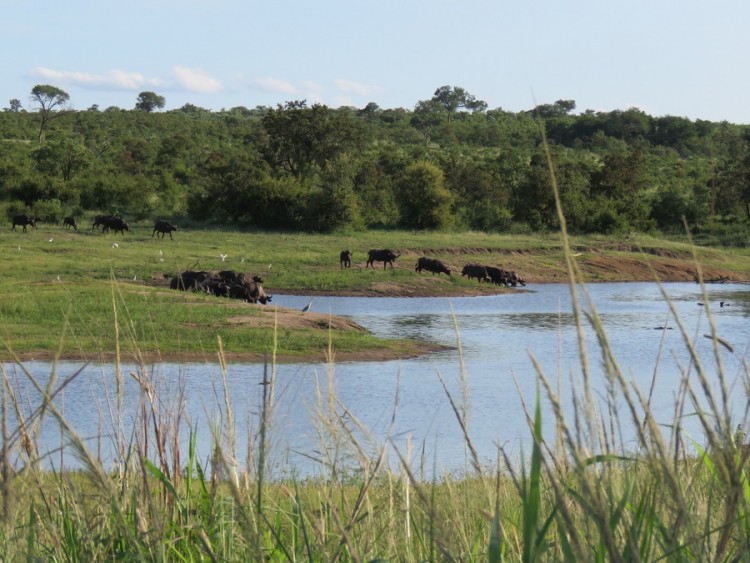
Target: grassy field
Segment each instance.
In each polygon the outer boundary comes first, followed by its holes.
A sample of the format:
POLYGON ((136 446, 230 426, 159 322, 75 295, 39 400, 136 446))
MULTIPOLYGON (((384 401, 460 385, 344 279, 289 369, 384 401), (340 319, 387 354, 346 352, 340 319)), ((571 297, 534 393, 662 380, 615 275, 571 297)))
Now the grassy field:
MULTIPOLYGON (((384 358, 421 352, 412 342, 379 340, 352 325, 331 323, 313 313, 302 323, 298 315, 270 304, 264 306, 167 289, 169 278, 186 269, 233 270, 262 276, 267 293, 427 296, 476 295, 510 290, 469 280, 458 275, 463 264, 476 261, 516 271, 531 284, 566 280, 567 275, 560 237, 504 236, 481 233, 436 233, 374 232, 336 235, 259 233, 187 227, 174 233, 174 240, 152 237, 152 223, 133 224, 127 234, 105 234, 87 229, 88 221, 77 232, 43 224, 26 232, 0 231, 0 259, 5 266, 0 303, 0 320, 7 349, 24 357, 105 357, 113 355, 117 336, 122 352, 183 360, 215 358, 218 335, 222 338, 227 356, 260 359, 274 346, 272 326, 277 326, 279 358, 323 357, 330 343, 337 353, 354 355, 381 350, 384 358), (364 268, 368 248, 389 248, 400 254, 395 269, 364 268), (422 254, 441 259, 455 270, 452 277, 415 273, 414 264, 422 254), (350 249, 354 254, 352 268, 340 269, 337 257, 342 249, 350 249)), ((697 267, 689 244, 641 237, 626 241, 602 237, 573 239, 571 245, 587 281, 650 279, 677 280, 691 279, 697 267)), ((750 278, 750 254, 746 251, 697 248, 698 261, 707 277, 750 278)))

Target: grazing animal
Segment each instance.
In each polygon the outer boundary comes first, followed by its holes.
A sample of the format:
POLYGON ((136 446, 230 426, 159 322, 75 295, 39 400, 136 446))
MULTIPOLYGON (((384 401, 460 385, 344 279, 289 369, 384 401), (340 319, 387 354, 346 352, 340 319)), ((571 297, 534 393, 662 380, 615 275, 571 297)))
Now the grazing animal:
POLYGON ((116 234, 119 232, 124 235, 124 231, 129 231, 128 223, 121 219, 116 217, 107 217, 102 224, 102 232, 107 233, 111 229, 116 234))
POLYGON ((94 219, 91 230, 93 230, 101 225, 102 227, 108 222, 118 218, 111 215, 97 215, 94 219))
POLYGON ((12 220, 12 230, 15 231, 17 225, 23 227, 23 232, 27 232, 27 225, 31 225, 33 229, 36 228, 36 221, 39 219, 30 216, 24 215, 15 215, 12 220))
POLYGON ((348 268, 351 266, 352 252, 348 250, 343 250, 340 254, 340 265, 343 270, 344 267, 348 268))
POLYGON ((436 259, 425 257, 420 257, 417 262, 415 269, 420 275, 423 269, 434 274, 444 273, 451 277, 451 270, 441 261, 436 259))
POLYGON ((489 279, 485 266, 478 264, 467 264, 463 267, 461 275, 465 276, 469 279, 476 278, 480 283, 489 279))
POLYGON ((75 218, 71 216, 66 216, 63 221, 63 228, 67 228, 68 230, 72 227, 75 230, 77 230, 77 223, 75 218))
POLYGON ((161 234, 161 238, 164 238, 164 235, 168 233, 170 235, 170 239, 173 239, 172 235, 172 231, 178 230, 177 226, 174 225, 166 221, 158 220, 155 224, 153 229, 152 238, 157 232, 161 234))
POLYGON ((398 258, 401 254, 394 254, 390 249, 374 250, 368 250, 368 258, 366 264, 366 268, 371 265, 374 270, 374 261, 384 262, 384 270, 390 263, 392 270, 394 267, 393 261, 398 258))

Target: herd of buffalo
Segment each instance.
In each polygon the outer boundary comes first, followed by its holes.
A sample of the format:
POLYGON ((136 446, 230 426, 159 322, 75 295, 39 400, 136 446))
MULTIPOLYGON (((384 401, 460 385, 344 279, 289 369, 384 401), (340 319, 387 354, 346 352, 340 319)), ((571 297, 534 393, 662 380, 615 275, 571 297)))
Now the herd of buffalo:
MULTIPOLYGON (((111 232, 124 234, 125 231, 129 231, 129 225, 122 218, 111 215, 96 215, 91 228, 92 231, 101 227, 102 233, 111 232)), ((22 226, 23 232, 27 232, 27 225, 36 228, 36 223, 42 220, 38 217, 34 217, 23 214, 12 217, 12 230, 16 231, 16 226, 22 226)), ((177 226, 163 220, 157 220, 153 228, 152 237, 157 233, 161 234, 162 239, 167 233, 172 238, 172 232, 178 230, 177 226)), ((78 230, 78 224, 75 218, 71 216, 66 216, 63 220, 63 228, 78 230)))
MULTIPOLYGON (((213 295, 238 299, 251 303, 267 304, 273 297, 265 293, 262 285, 263 281, 259 276, 251 276, 229 270, 214 272, 187 270, 173 277, 170 282, 170 289, 185 291, 205 292, 213 295)), ((526 286, 526 281, 514 272, 491 266, 471 263, 463 266, 461 275, 479 282, 486 282, 507 287, 526 286)), ((129 230, 128 223, 119 217, 108 215, 96 215, 91 230, 101 228, 102 232, 124 233, 129 230)), ((385 270, 389 264, 393 270, 395 261, 400 255, 388 249, 369 249, 365 268, 374 267, 374 262, 382 262, 385 270)), ((451 269, 440 260, 423 256, 418 259, 414 270, 420 274, 424 271, 451 276, 451 269)), ((12 220, 12 231, 20 225, 25 233, 28 225, 35 229, 39 218, 26 215, 15 215, 12 220)), ((179 229, 167 221, 157 220, 153 228, 152 237, 159 233, 163 239, 167 233, 172 238, 172 232, 179 229)), ((339 256, 340 268, 350 268, 352 261, 352 252, 344 249, 339 256)), ((68 216, 63 219, 63 228, 78 230, 78 224, 74 217, 68 216)))
POLYGON ((251 303, 257 303, 266 304, 271 301, 272 296, 266 294, 262 286, 263 280, 258 276, 249 277, 246 273, 239 273, 229 270, 217 272, 211 272, 187 270, 173 277, 170 282, 170 288, 175 290, 201 292, 222 297, 238 299, 251 303))
MULTIPOLYGON (((479 282, 486 282, 509 287, 526 286, 526 280, 520 277, 513 271, 504 270, 498 267, 471 263, 463 267, 461 274, 469 279, 475 279, 479 282)), ((421 274, 423 270, 435 274, 444 274, 451 276, 451 269, 440 260, 427 257, 419 257, 414 270, 421 274)), ((388 249, 369 250, 365 268, 374 267, 374 262, 383 262, 384 269, 389 265, 393 268, 394 260, 400 256, 388 249)), ((340 253, 340 268, 346 268, 351 266, 352 254, 349 250, 345 250, 340 253)))

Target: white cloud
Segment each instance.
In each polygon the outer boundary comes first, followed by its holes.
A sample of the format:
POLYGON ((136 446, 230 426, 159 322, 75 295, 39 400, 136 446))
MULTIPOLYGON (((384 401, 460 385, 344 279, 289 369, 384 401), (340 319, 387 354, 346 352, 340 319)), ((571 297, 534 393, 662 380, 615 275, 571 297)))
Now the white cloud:
POLYGON ((270 77, 256 79, 255 83, 264 91, 274 93, 282 93, 293 94, 297 92, 297 90, 293 84, 281 79, 270 77))
POLYGON ((351 80, 341 79, 336 79, 334 82, 335 87, 344 94, 352 94, 365 97, 369 96, 373 96, 382 92, 381 87, 366 85, 351 80))
POLYGON ((179 85, 189 92, 206 93, 215 93, 223 90, 223 84, 219 81, 203 70, 197 69, 192 69, 178 65, 174 67, 173 71, 179 85))
POLYGON ((75 86, 85 88, 121 90, 137 90, 147 86, 155 87, 164 85, 160 79, 148 78, 139 73, 113 70, 103 74, 96 74, 73 71, 57 70, 44 67, 36 67, 30 72, 32 76, 56 82, 66 86, 75 86))

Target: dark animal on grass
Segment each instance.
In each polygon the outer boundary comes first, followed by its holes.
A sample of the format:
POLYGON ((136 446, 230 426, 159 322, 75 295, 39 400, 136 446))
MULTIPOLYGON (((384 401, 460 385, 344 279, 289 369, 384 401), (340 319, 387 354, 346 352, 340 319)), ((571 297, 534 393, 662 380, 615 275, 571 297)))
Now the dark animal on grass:
POLYGON ((465 276, 469 279, 477 279, 480 283, 489 279, 485 266, 478 264, 467 264, 463 267, 461 275, 465 276))
POLYGON ((492 283, 506 287, 511 284, 510 273, 500 268, 492 266, 485 266, 485 269, 489 278, 492 283))
POLYGON ((174 225, 166 221, 159 220, 155 223, 152 234, 152 238, 156 233, 161 233, 161 238, 164 238, 164 235, 168 233, 170 235, 170 239, 173 239, 172 235, 172 231, 178 230, 177 226, 174 225))
POLYGON ((340 264, 341 268, 349 268, 351 265, 352 255, 351 251, 347 250, 343 250, 340 254, 340 264))
POLYGON ((17 226, 23 226, 23 232, 27 232, 27 225, 31 225, 33 229, 36 228, 36 222, 38 219, 30 216, 24 215, 15 215, 12 220, 12 230, 15 231, 17 226))
POLYGON ((226 271, 221 271, 216 274, 221 280, 227 283, 231 284, 236 283, 240 283, 244 282, 245 277, 245 273, 238 273, 234 271, 230 270, 224 270, 226 271))
POLYGON ((392 270, 394 266, 393 262, 400 256, 388 249, 376 250, 368 250, 368 258, 366 264, 366 268, 371 265, 374 270, 374 262, 383 262, 385 270, 390 263, 392 270))
POLYGON ((63 223, 63 228, 65 228, 69 230, 71 227, 75 230, 77 230, 77 223, 75 218, 71 216, 68 216, 64 218, 63 223))
POLYGON ((185 291, 203 292, 220 297, 225 297, 244 300, 250 303, 260 303, 265 304, 271 301, 272 296, 266 294, 262 286, 262 279, 257 275, 252 277, 252 281, 249 281, 249 276, 243 272, 237 273, 230 270, 218 272, 211 272, 187 270, 173 277, 170 282, 170 288, 185 291))
POLYGON ((91 230, 105 225, 106 223, 119 218, 115 216, 111 215, 97 215, 94 219, 91 230))
POLYGON ((119 231, 123 236, 125 231, 129 231, 128 223, 121 219, 115 217, 111 217, 106 219, 102 224, 102 233, 106 233, 112 230, 116 235, 119 231))
POLYGON ((210 273, 203 271, 197 271, 187 270, 173 277, 170 282, 170 288, 172 289, 184 291, 200 291, 205 290, 204 285, 211 277, 210 273))
POLYGON ((434 274, 439 274, 444 273, 451 277, 451 270, 441 261, 436 259, 425 257, 420 257, 417 262, 415 269, 419 274, 424 270, 425 270, 434 274))

